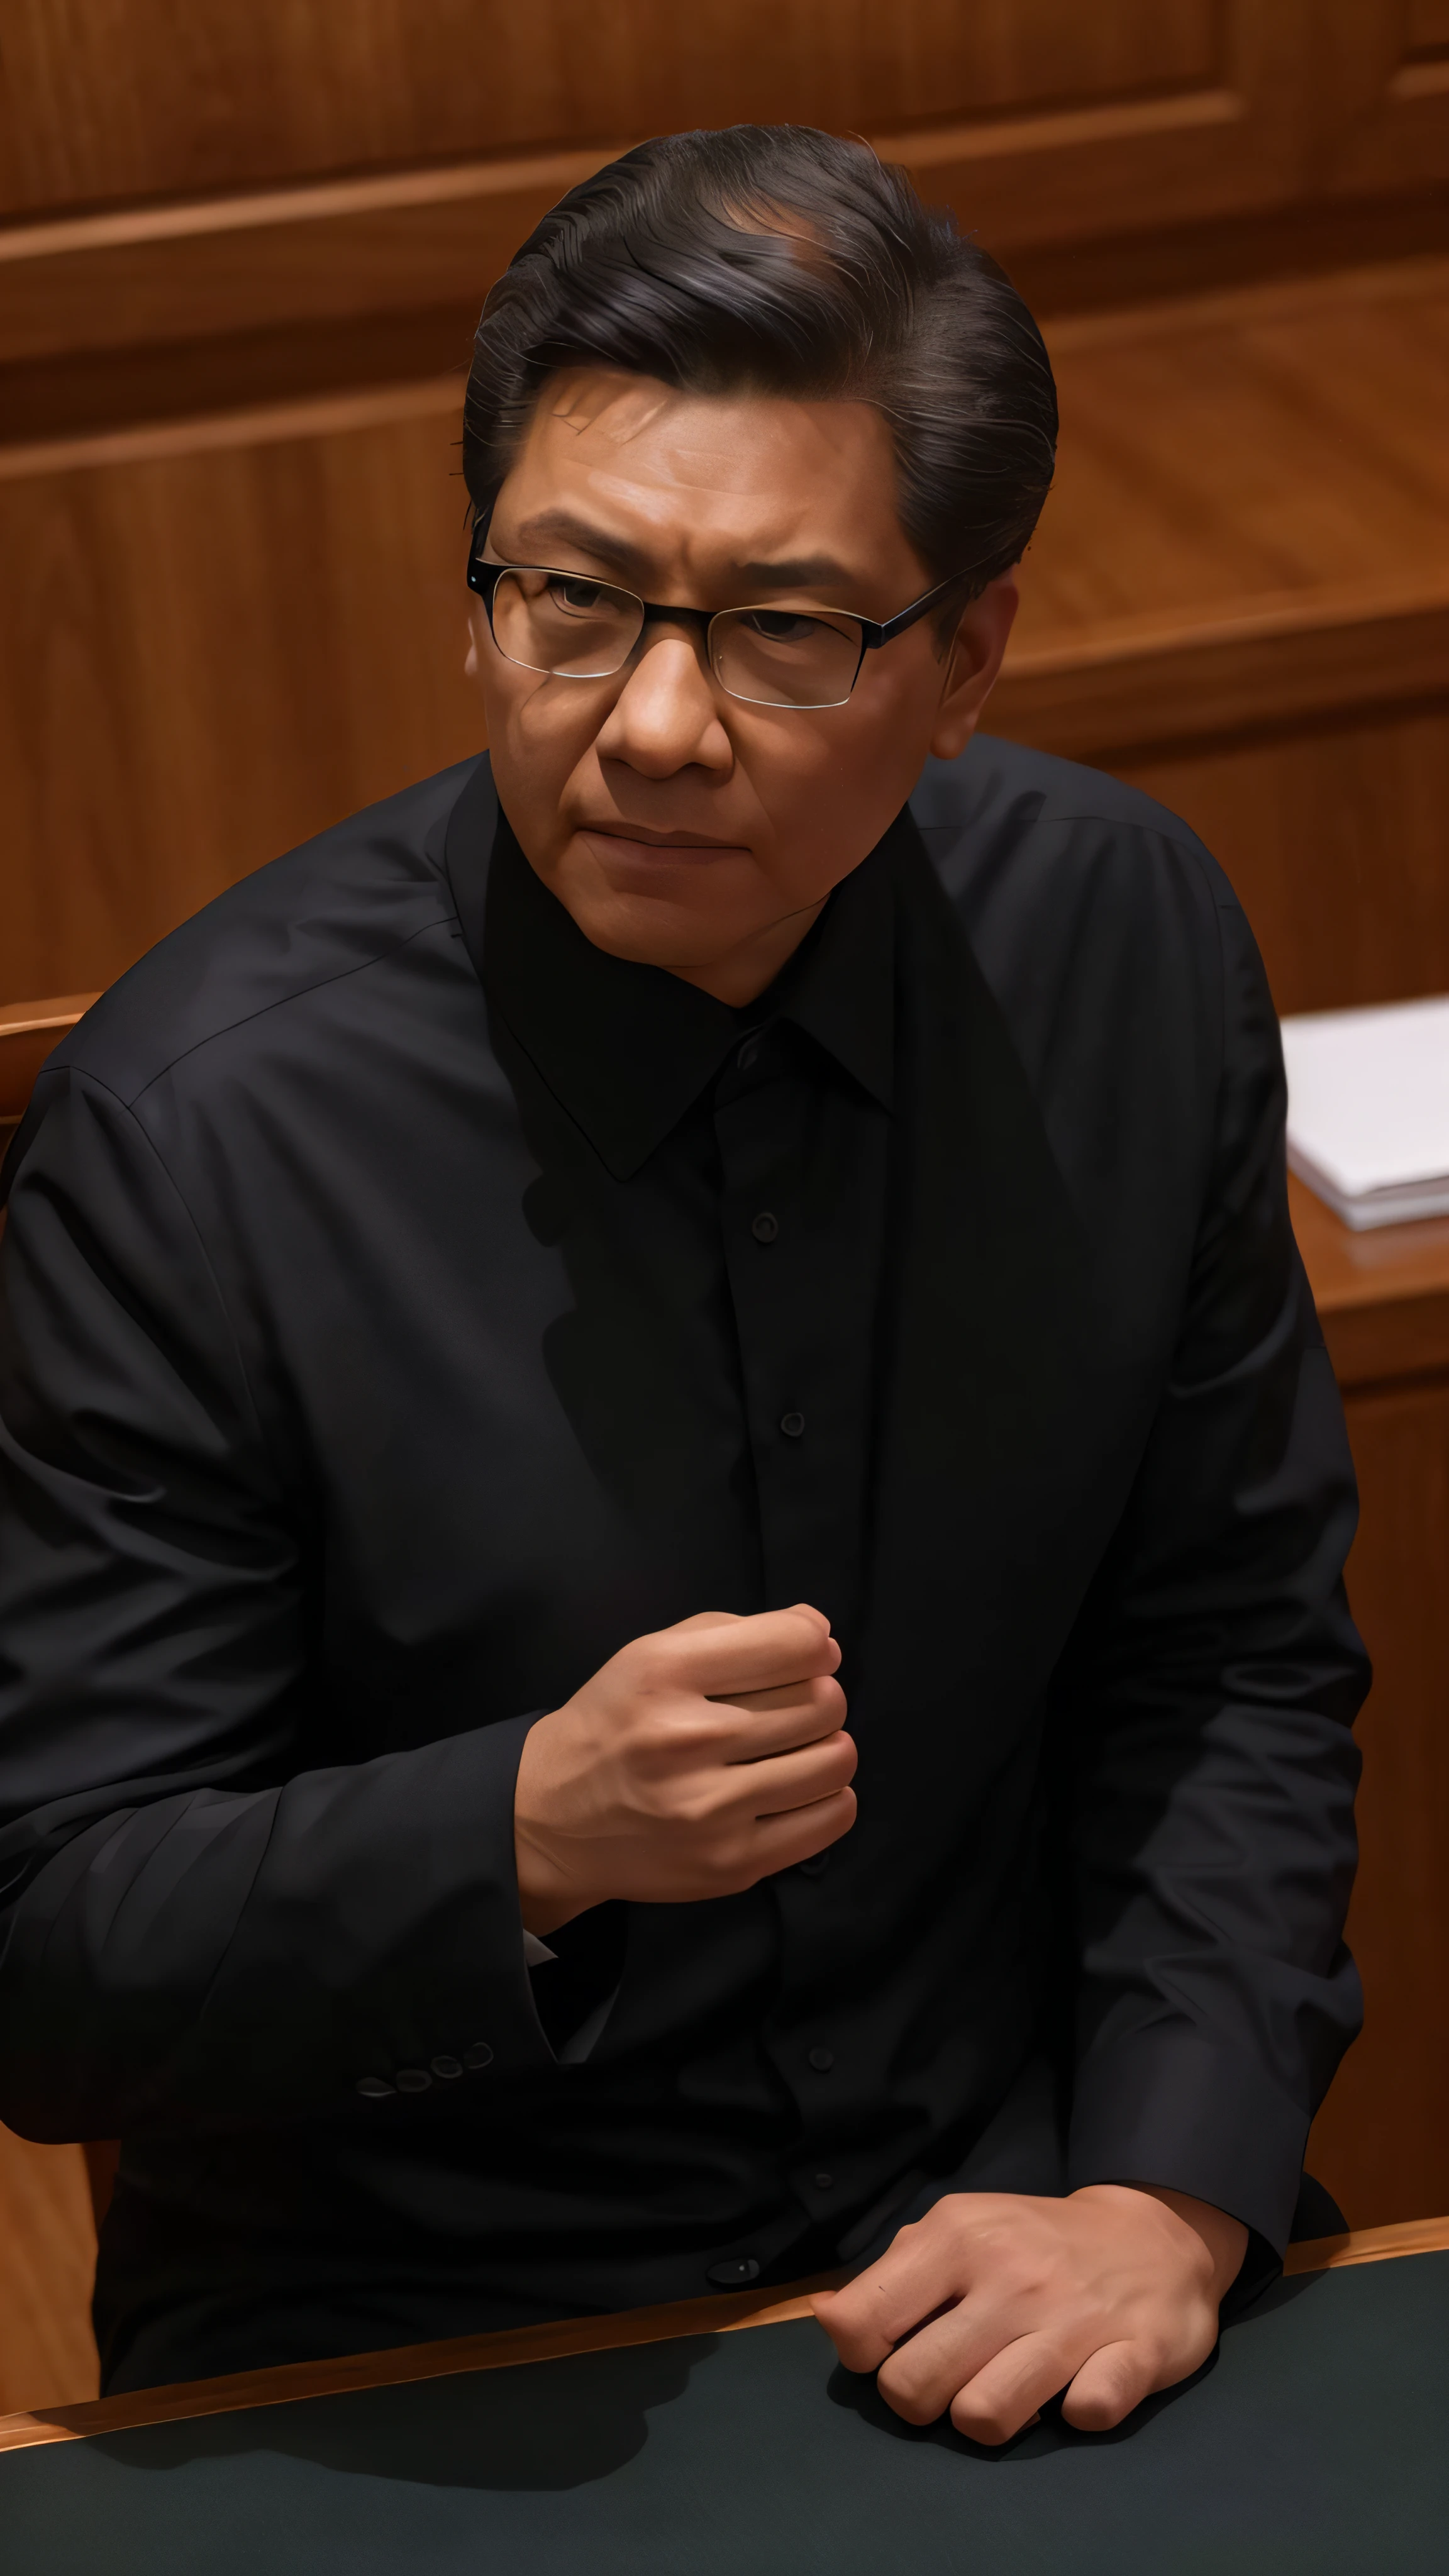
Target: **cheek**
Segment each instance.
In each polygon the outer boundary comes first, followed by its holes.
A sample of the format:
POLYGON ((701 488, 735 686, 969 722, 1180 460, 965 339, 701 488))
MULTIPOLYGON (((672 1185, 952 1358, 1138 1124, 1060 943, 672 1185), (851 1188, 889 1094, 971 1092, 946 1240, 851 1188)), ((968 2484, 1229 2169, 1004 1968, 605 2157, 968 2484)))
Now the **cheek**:
POLYGON ((586 702, 587 693, 581 688, 577 698, 565 697, 558 683, 549 684, 506 666, 500 671, 496 656, 480 672, 489 747, 499 781, 512 787, 511 803, 540 811, 555 811, 568 781, 591 758, 602 717, 598 707, 586 702))
POLYGON ((916 783, 924 753, 893 710, 852 707, 826 722, 803 722, 799 734, 771 730, 739 748, 758 806, 769 822, 770 873, 782 882, 802 884, 822 875, 828 884, 865 857, 886 830, 916 783))

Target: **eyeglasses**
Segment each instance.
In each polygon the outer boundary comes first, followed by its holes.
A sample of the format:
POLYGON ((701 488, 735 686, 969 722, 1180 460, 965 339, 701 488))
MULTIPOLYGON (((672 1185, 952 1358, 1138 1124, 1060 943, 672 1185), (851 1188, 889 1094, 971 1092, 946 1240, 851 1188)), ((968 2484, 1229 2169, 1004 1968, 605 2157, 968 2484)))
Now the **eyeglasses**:
POLYGON ((885 624, 830 609, 759 605, 716 611, 651 603, 622 588, 558 568, 489 562, 476 552, 468 565, 467 583, 482 599, 494 641, 503 656, 518 666, 557 678, 585 680, 614 676, 625 666, 649 623, 662 621, 702 631, 709 668, 725 693, 746 703, 797 709, 833 708, 849 700, 867 652, 879 649, 913 626, 965 573, 943 580, 885 624))

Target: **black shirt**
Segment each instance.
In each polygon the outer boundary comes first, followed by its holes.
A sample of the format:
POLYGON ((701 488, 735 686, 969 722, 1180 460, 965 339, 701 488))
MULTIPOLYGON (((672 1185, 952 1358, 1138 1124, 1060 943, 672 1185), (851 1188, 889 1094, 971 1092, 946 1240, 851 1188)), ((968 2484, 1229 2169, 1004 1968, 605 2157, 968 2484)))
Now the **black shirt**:
POLYGON ((1338 1583, 1354 1508, 1338 1403, 1287 1223, 1277 1031, 1250 934, 1207 853, 1162 809, 1092 773, 982 741, 927 777, 771 992, 747 1014, 589 947, 500 826, 486 761, 426 782, 244 882, 142 961, 53 1057, 6 1168, 0 1856, 9 1903, 0 2114, 30 2134, 127 2136, 97 2298, 110 2385, 681 2294, 858 2250, 952 2175, 1026 2188, 1134 2178, 1195 2191, 1282 2243, 1310 2115, 1357 2020, 1357 1987, 1342 1942, 1362 1661, 1338 1583), (558 1967, 526 1967, 512 1862, 512 1783, 525 1730, 630 1637, 710 1606, 744 1611, 805 1598, 833 1618, 860 1756, 858 1825, 825 1860, 718 1903, 604 1909, 565 1933, 558 1967), (549 2039, 618 1985, 588 2058, 561 2064, 549 2039))

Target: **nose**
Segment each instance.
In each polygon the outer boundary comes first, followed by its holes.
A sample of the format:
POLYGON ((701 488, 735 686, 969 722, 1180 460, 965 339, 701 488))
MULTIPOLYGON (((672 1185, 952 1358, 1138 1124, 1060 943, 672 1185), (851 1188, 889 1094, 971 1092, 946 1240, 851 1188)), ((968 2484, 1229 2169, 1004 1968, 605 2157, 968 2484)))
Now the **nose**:
POLYGON ((647 776, 665 777, 693 764, 721 773, 732 767, 733 753, 704 660, 704 641, 679 628, 651 628, 599 733, 597 748, 601 757, 619 759, 647 776))

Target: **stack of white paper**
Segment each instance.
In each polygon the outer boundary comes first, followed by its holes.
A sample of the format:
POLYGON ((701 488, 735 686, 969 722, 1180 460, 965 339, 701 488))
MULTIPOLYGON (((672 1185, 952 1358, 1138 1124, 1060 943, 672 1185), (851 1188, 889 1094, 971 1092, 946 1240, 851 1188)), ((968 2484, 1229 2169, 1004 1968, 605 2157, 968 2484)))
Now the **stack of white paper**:
POLYGON ((1304 1015, 1283 1020, 1282 1034, 1288 1081, 1288 1158, 1290 1167, 1355 1230, 1449 1212, 1449 996, 1390 1006, 1304 1015))

